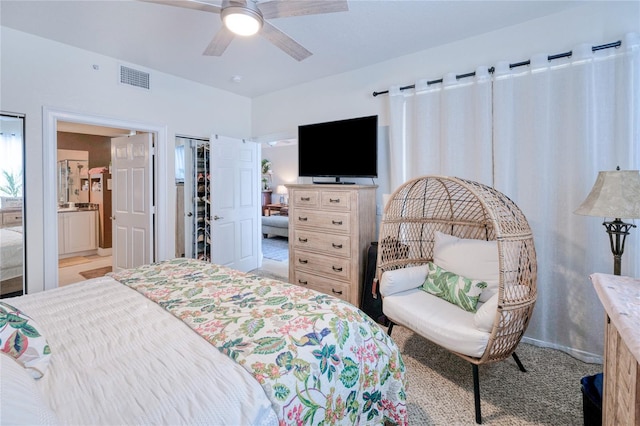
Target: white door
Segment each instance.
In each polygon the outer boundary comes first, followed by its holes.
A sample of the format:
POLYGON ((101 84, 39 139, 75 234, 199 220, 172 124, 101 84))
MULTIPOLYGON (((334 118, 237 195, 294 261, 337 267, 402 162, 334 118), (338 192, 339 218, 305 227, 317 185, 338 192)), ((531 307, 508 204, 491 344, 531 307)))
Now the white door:
POLYGON ((212 262, 246 272, 258 268, 258 251, 260 219, 259 215, 260 205, 258 143, 214 135, 210 140, 211 156, 211 210, 212 262))
POLYGON ((153 189, 152 164, 153 135, 148 132, 131 136, 112 139, 111 147, 113 188, 112 213, 112 235, 113 243, 112 262, 114 271, 140 266, 154 261, 153 238, 153 218, 154 212, 152 187, 153 189))

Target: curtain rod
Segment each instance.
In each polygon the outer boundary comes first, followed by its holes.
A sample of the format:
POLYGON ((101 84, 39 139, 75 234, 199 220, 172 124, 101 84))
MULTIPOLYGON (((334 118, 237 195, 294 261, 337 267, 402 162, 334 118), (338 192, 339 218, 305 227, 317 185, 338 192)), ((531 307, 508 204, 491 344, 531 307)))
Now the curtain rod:
MULTIPOLYGON (((619 48, 621 45, 621 40, 618 41, 596 46, 592 46, 592 52, 593 52, 610 48, 619 48)), ((553 55, 549 55, 547 59, 549 61, 561 58, 572 56, 572 50, 567 52, 553 55)), ((510 64, 509 63, 510 70, 517 67, 530 65, 530 60, 526 61, 510 64)), ((465 73, 467 74, 456 75, 456 79, 459 79, 476 76, 476 72, 465 73)), ((374 97, 384 94, 389 94, 388 90, 372 92, 374 97)), ((427 85, 442 83, 443 79, 441 78, 436 80, 428 81, 427 85)), ((414 89, 416 84, 409 85, 400 87, 400 90, 414 89)), ((495 69, 493 66, 488 69, 489 73, 494 73, 495 69)))

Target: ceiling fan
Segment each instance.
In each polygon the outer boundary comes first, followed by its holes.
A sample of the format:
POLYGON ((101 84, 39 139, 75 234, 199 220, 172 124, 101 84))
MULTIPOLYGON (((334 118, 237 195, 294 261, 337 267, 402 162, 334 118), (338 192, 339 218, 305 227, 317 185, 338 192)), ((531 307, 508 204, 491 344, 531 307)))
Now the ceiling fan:
POLYGON ((220 6, 204 0, 141 0, 147 2, 191 9, 220 14, 223 25, 202 54, 209 56, 221 56, 231 42, 235 35, 252 35, 258 32, 273 44, 295 59, 301 61, 313 54, 283 32, 268 22, 268 19, 337 12, 348 11, 348 4, 346 0, 341 1, 325 0, 270 0, 262 2, 251 0, 223 0, 220 6))

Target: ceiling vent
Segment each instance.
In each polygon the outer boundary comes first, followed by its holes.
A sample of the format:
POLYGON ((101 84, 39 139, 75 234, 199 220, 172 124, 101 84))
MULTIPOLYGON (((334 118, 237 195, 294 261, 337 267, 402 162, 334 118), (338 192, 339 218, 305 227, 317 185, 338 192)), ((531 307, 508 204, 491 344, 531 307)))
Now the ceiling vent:
POLYGON ((122 84, 126 84, 145 89, 149 90, 150 86, 150 77, 149 73, 148 73, 124 66, 120 66, 120 81, 122 84))

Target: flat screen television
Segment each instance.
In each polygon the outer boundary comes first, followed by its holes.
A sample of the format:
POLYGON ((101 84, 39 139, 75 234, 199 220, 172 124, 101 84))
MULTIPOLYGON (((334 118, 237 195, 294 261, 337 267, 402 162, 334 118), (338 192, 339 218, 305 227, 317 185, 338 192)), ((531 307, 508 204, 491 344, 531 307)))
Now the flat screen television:
POLYGON ((354 183, 341 181, 341 178, 377 178, 377 150, 378 116, 374 115, 335 121, 302 125, 298 126, 298 154, 299 176, 306 177, 333 177, 336 181, 315 183, 354 183))

